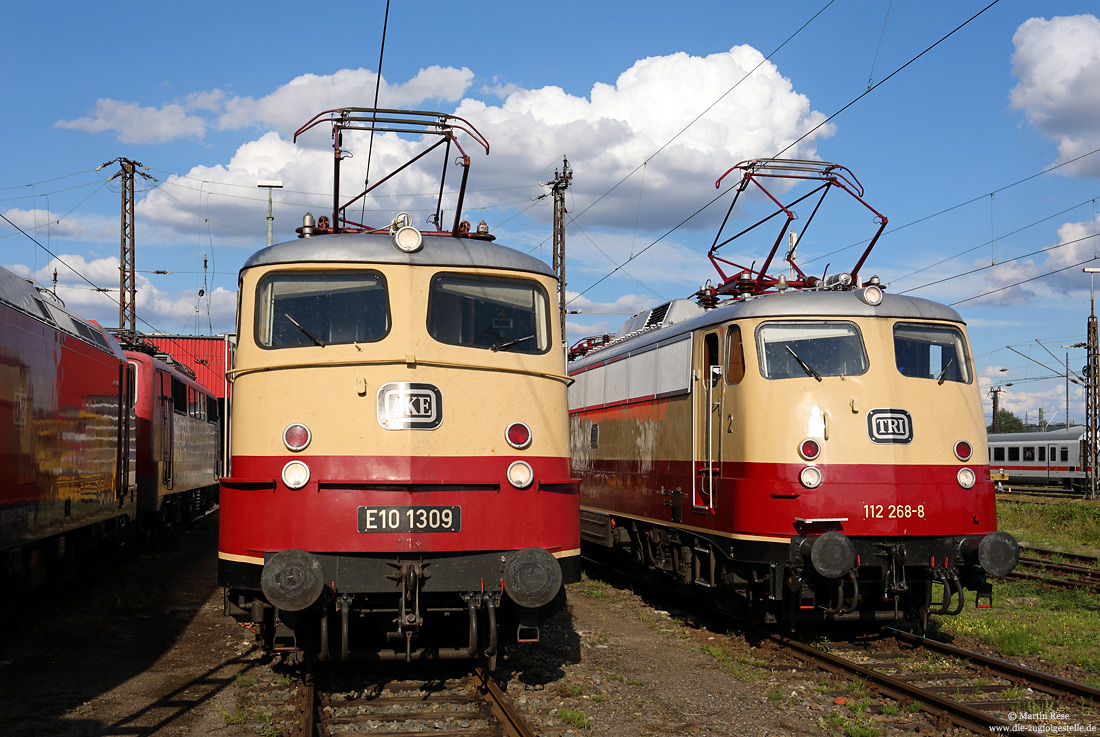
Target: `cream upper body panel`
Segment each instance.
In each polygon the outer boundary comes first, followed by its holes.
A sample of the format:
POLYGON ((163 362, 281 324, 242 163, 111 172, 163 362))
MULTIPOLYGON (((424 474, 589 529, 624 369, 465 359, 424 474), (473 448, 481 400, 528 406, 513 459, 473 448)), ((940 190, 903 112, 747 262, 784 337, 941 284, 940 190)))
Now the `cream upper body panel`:
MULTIPOLYGON (((666 441, 654 443, 647 455, 654 459, 681 459, 690 436, 682 432, 693 415, 699 437, 708 437, 724 462, 798 463, 797 448, 804 438, 824 441, 821 461, 855 464, 956 463, 953 444, 962 438, 972 444, 975 458, 986 458, 984 420, 963 321, 953 309, 924 299, 885 295, 877 306, 863 301, 857 292, 796 292, 727 303, 707 311, 680 301, 634 316, 611 343, 570 364, 570 372, 579 383, 570 389, 574 424, 574 457, 591 455, 580 437, 603 418, 627 421, 634 429, 620 457, 634 457, 635 438, 649 438, 648 426, 666 441), (761 330, 779 334, 818 327, 849 333, 849 344, 857 346, 851 367, 824 373, 820 381, 788 360, 788 371, 778 378, 766 368, 761 330), (960 359, 943 382, 937 380, 938 368, 923 376, 904 366, 895 340, 924 330, 952 335, 960 359), (639 372, 653 379, 644 383, 650 393, 615 407, 611 378, 613 371, 623 378, 615 383, 633 385, 639 372), (872 437, 877 423, 895 417, 908 417, 909 438, 896 444, 872 437), (724 377, 711 391, 711 417, 690 399, 706 393, 708 362, 717 359, 724 377), (736 371, 731 367, 729 334, 739 335, 743 368, 736 371), (664 427, 675 415, 680 417, 676 440, 664 427), (709 359, 705 344, 708 338, 714 345, 709 359)), ((779 350, 785 359, 785 342, 779 350)))
MULTIPOLYGON (((316 440, 302 454, 345 455, 492 454, 499 451, 506 427, 517 419, 531 426, 533 441, 530 454, 562 457, 568 453, 565 362, 557 313, 548 306, 557 285, 544 263, 489 243, 466 243, 459 239, 431 238, 418 258, 395 252, 381 236, 322 236, 308 253, 298 253, 311 243, 285 243, 251 257, 240 274, 239 341, 233 369, 233 453, 257 456, 281 451, 277 435, 291 422, 307 422, 316 440), (365 340, 270 347, 270 332, 264 333, 264 303, 258 293, 267 279, 288 274, 303 275, 345 274, 366 275, 383 285, 388 311, 385 329, 365 340), (524 352, 518 351, 506 340, 486 339, 497 345, 457 345, 435 339, 429 330, 428 301, 434 278, 441 274, 535 284, 547 303, 545 325, 540 325, 537 340, 519 336, 524 352), (386 428, 382 417, 385 388, 395 384, 428 385, 438 391, 440 423, 428 429, 386 428), (276 427, 273 437, 256 429, 276 427)), ((432 328, 437 334, 445 328, 438 317, 432 328)))

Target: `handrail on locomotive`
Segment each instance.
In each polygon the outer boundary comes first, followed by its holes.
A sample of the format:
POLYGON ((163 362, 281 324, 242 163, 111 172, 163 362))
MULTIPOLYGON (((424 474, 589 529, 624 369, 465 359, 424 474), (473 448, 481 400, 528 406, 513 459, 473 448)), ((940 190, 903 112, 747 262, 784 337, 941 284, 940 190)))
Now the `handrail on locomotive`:
POLYGON ((292 140, 296 143, 299 136, 325 121, 331 123, 334 155, 332 229, 326 230, 323 226, 313 229, 314 233, 363 232, 381 232, 390 227, 372 228, 349 219, 346 213, 348 208, 384 183, 445 143, 444 161, 435 213, 428 218, 438 229, 442 227, 442 201, 446 184, 447 164, 450 159, 450 148, 452 143, 461 154, 456 163, 463 167, 461 183, 458 191, 454 221, 450 231, 425 231, 425 234, 463 236, 469 235, 469 224, 461 220, 462 210, 469 171, 470 157, 458 142, 455 131, 460 131, 468 135, 489 154, 489 141, 468 121, 458 116, 440 112, 376 108, 349 107, 327 110, 317 114, 295 132, 292 140), (437 141, 373 184, 366 183, 363 191, 344 203, 340 203, 340 165, 343 158, 351 158, 352 154, 342 148, 344 130, 390 133, 401 133, 440 136, 437 141))
POLYGON ((849 169, 838 164, 807 160, 766 158, 742 161, 729 169, 718 178, 714 187, 720 188, 723 180, 734 171, 741 171, 741 180, 733 186, 735 194, 708 253, 708 257, 722 278, 722 283, 713 292, 717 294, 733 293, 757 295, 788 288, 813 288, 822 286, 824 278, 806 275, 795 262, 792 247, 785 259, 798 278, 772 277, 767 273, 784 238, 797 215, 791 208, 815 195, 819 196, 803 228, 804 236, 829 190, 836 185, 873 213, 879 226, 850 273, 850 284, 858 284, 858 273, 888 223, 888 218, 863 200, 863 187, 849 169), (781 213, 785 214, 786 218, 761 268, 747 267, 717 255, 719 249, 767 222, 781 213), (736 204, 750 183, 754 184, 777 206, 775 211, 725 240, 720 240, 736 204), (765 178, 818 181, 822 184, 784 206, 759 180, 765 178), (720 264, 726 264, 737 269, 737 273, 727 274, 720 264))

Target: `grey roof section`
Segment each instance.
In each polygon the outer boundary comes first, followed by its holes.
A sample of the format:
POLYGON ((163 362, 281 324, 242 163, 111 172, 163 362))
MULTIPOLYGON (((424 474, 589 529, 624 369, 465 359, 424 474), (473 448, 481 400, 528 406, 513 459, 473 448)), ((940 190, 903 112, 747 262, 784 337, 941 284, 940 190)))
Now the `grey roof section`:
MULTIPOLYGON (((668 342, 687 333, 706 327, 740 319, 789 318, 851 318, 882 317, 898 319, 935 320, 966 324, 958 312, 945 305, 925 299, 884 293, 882 303, 873 307, 860 300, 857 293, 861 290, 841 291, 796 290, 785 293, 772 293, 749 299, 729 302, 688 319, 646 327, 635 332, 621 332, 607 346, 599 348, 570 364, 570 370, 581 368, 589 363, 602 361, 628 351, 635 351, 660 342, 668 342)), ((624 329, 645 322, 636 315, 624 323, 624 329)), ((685 310, 677 311, 669 307, 668 314, 690 312, 685 310)), ((644 316, 651 311, 644 311, 638 314, 644 316)))
POLYGON ((388 233, 344 233, 314 236, 272 245, 253 254, 242 267, 242 271, 257 266, 300 263, 367 264, 394 264, 441 267, 471 267, 523 271, 554 277, 556 273, 544 261, 486 240, 445 236, 423 236, 423 245, 416 253, 406 253, 397 249, 388 233))
POLYGON ((106 337, 102 328, 70 310, 51 298, 44 299, 39 296, 36 288, 15 273, 0 267, 0 301, 51 326, 121 358, 122 354, 115 341, 106 337))
POLYGON ((40 317, 41 313, 35 289, 23 278, 8 270, 0 267, 0 300, 27 312, 40 317))
POLYGON ((988 433, 988 443, 1007 443, 1019 445, 1042 445, 1046 443, 1071 442, 1077 442, 1085 436, 1088 428, 1078 425, 1073 425, 1068 429, 1064 428, 1045 432, 999 433, 988 433))

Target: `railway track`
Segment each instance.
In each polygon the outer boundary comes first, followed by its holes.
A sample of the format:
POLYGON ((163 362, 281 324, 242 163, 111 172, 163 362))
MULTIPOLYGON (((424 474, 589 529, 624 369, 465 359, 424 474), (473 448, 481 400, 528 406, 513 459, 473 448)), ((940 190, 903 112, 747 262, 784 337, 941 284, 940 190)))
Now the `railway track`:
POLYGON ((1090 726, 1100 732, 1100 689, 891 628, 884 628, 883 636, 867 642, 840 642, 826 650, 775 633, 767 636, 775 645, 814 666, 868 684, 871 690, 905 705, 917 705, 934 719, 937 729, 962 728, 977 733, 1037 734, 1087 732, 1090 726))
POLYGON ((1100 592, 1100 560, 1099 556, 1077 554, 1022 545, 1019 565, 1007 578, 1033 580, 1050 585, 1069 588, 1087 588, 1100 592))
POLYGON ((483 667, 463 669, 461 664, 434 663, 424 667, 328 665, 318 666, 316 672, 305 669, 293 676, 285 674, 267 683, 248 684, 246 691, 253 722, 266 725, 283 736, 314 737, 359 733, 382 735, 453 737, 483 735, 497 737, 535 737, 535 733, 511 701, 483 667))

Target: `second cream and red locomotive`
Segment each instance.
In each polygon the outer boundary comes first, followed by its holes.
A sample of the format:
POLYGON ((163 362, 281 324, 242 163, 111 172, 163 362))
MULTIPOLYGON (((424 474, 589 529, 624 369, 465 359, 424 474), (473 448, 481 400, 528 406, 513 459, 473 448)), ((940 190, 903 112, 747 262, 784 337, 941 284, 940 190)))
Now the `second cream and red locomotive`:
MULTIPOLYGON (((581 479, 582 539, 592 552, 708 592, 725 605, 771 620, 926 619, 929 613, 958 614, 969 590, 980 607, 991 604, 990 576, 1005 576, 1019 559, 1015 539, 997 529, 994 489, 990 483, 983 412, 964 322, 955 310, 927 300, 887 294, 875 278, 863 285, 857 273, 877 235, 852 271, 821 279, 803 274, 789 252, 789 275, 765 273, 796 214, 781 204, 787 219, 763 267, 723 274, 718 237, 710 255, 725 278, 718 288, 701 290, 698 302, 679 299, 633 316, 616 336, 588 342, 597 346, 570 364, 570 406, 574 471, 581 479)), ((737 195, 766 176, 811 180, 821 195, 838 186, 859 199, 863 191, 844 168, 820 162, 761 160, 741 164, 737 195)))

